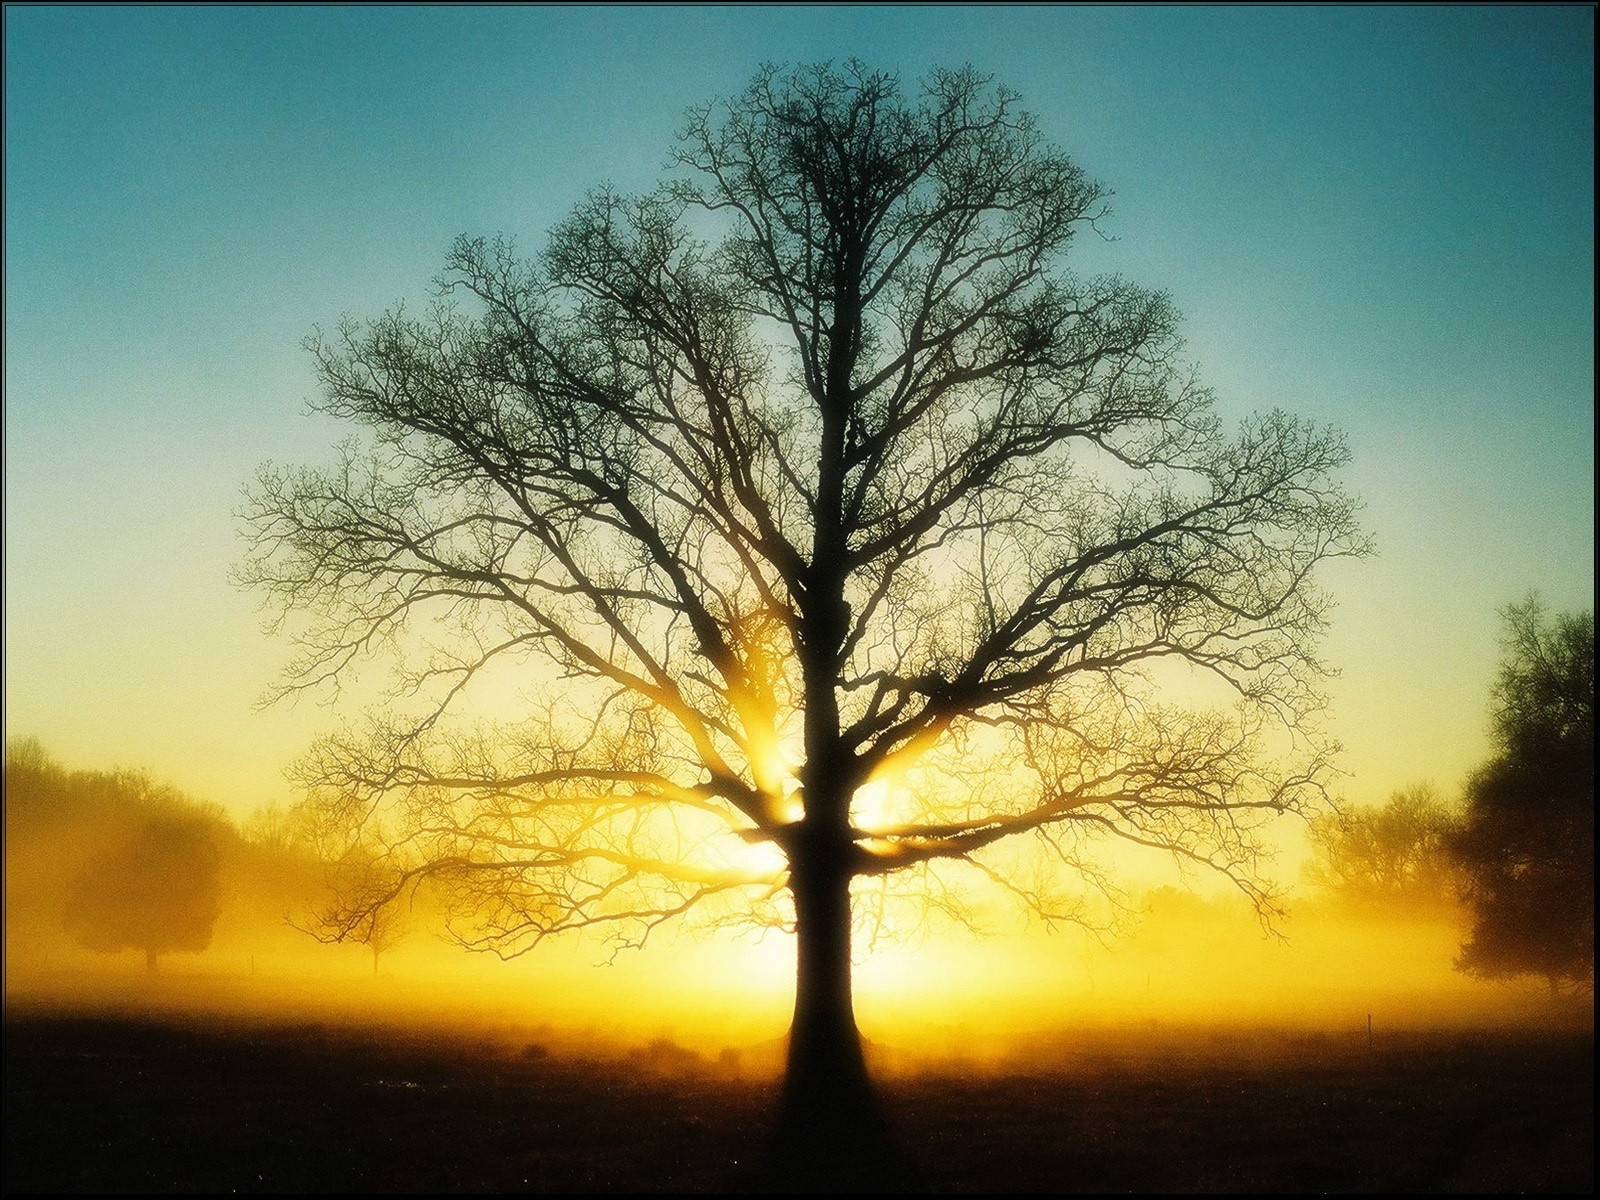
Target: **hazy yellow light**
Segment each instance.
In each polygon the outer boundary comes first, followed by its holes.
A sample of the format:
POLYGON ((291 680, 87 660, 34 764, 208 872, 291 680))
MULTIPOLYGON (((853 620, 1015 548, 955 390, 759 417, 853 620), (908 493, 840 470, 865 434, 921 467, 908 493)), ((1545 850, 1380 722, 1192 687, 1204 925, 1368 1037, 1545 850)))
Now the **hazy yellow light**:
POLYGON ((778 879, 787 869, 787 860, 782 850, 772 841, 760 841, 746 844, 735 853, 736 864, 739 869, 749 872, 752 876, 778 879))
POLYGON ((890 824, 892 795, 887 781, 874 778, 856 790, 852 803, 853 822, 858 828, 870 831, 890 824))
POLYGON ((779 819, 785 823, 793 823, 801 820, 804 815, 804 808, 798 788, 788 790, 777 806, 779 819))

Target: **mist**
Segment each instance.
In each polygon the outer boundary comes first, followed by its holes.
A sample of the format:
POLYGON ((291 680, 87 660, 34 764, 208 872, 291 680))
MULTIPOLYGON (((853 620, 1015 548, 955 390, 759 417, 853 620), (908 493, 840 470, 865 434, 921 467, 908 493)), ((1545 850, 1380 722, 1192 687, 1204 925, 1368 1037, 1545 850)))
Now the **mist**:
MULTIPOLYGON (((662 929, 643 950, 616 952, 599 938, 566 934, 510 961, 466 951, 446 939, 445 918, 424 892, 383 937, 336 945, 317 940, 330 874, 277 809, 260 812, 241 829, 219 805, 198 803, 138 772, 73 772, 53 762, 36 743, 18 743, 8 753, 6 776, 6 1000, 8 1011, 158 1013, 210 1018, 372 1024, 484 1036, 555 1051, 628 1055, 653 1046, 656 1066, 737 1065, 745 1071, 777 1071, 792 1002, 793 936, 779 930, 662 929), (181 818, 202 829, 215 854, 217 906, 203 943, 147 956, 136 933, 92 936, 66 926, 73 899, 153 823, 181 818)), ((1593 1023, 1584 1000, 1554 995, 1540 980, 1486 984, 1454 969, 1469 916, 1448 894, 1356 898, 1304 882, 1281 916, 1266 926, 1245 898, 1164 885, 1126 893, 1109 929, 1047 928, 1015 911, 986 922, 988 935, 930 922, 909 938, 859 937, 854 984, 861 1027, 882 1069, 913 1069, 950 1060, 1004 1066, 1026 1048, 1106 1037, 1138 1039, 1245 1030, 1360 1038, 1371 1031, 1569 1027, 1593 1023)))

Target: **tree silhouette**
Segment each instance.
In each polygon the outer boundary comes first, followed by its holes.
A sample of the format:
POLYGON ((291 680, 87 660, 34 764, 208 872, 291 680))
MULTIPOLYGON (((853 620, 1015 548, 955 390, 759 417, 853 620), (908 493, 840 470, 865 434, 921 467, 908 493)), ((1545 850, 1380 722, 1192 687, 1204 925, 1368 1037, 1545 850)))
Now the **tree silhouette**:
POLYGON ((1541 974, 1556 991, 1567 987, 1592 994, 1594 951, 1594 633, 1592 613, 1548 615, 1536 597, 1504 609, 1504 656, 1494 691, 1493 727, 1498 754, 1468 782, 1466 823, 1452 844, 1465 870, 1475 919, 1470 939, 1463 947, 1458 965, 1469 973, 1490 979, 1541 974))
POLYGON ((1455 903, 1459 881, 1450 843, 1460 824, 1459 817, 1430 784, 1415 784, 1397 791, 1382 807, 1350 809, 1317 815, 1309 825, 1312 857, 1307 869, 1309 881, 1340 899, 1367 906, 1429 907, 1455 903))
POLYGON ((351 942, 365 945, 371 954, 373 978, 378 978, 381 956, 401 943, 411 932, 415 923, 419 876, 408 881, 392 854, 383 847, 360 842, 338 846, 326 836, 316 838, 316 815, 303 805, 290 816, 300 827, 301 837, 311 834, 313 846, 319 841, 324 848, 322 885, 333 899, 319 907, 310 925, 302 925, 298 917, 290 923, 326 943, 351 942), (373 905, 372 897, 390 895, 397 897, 408 892, 406 903, 394 902, 373 905), (333 858, 325 854, 328 849, 335 847, 333 858))
POLYGON ((1353 505, 1332 479, 1348 457, 1341 437, 1274 411, 1225 435, 1209 395, 1185 370, 1169 299, 1115 278, 1076 279, 1061 260, 1105 211, 1105 191, 1042 139, 1014 96, 970 70, 935 71, 909 100, 895 78, 854 64, 763 70, 741 97, 692 112, 661 189, 640 199, 595 192, 527 259, 504 240, 457 239, 433 307, 312 338, 325 413, 368 431, 329 470, 264 469, 245 510, 253 545, 240 573, 296 619, 301 648, 284 690, 336 684, 373 653, 389 650, 409 702, 317 746, 302 773, 331 820, 387 846, 396 882, 341 907, 335 930, 349 931, 423 877, 452 890, 460 941, 509 956, 563 930, 602 926, 627 945, 696 904, 793 924, 798 976, 781 1123, 791 1145, 867 1157, 881 1129, 864 1066, 851 995, 852 894, 896 873, 942 904, 959 866, 995 880, 1054 916, 1072 913, 992 846, 1030 834, 1062 872, 1091 866, 1092 842, 1118 838, 1224 872, 1261 905, 1259 821, 1318 799, 1325 762, 1313 725, 1324 600, 1310 582, 1318 563, 1365 550, 1353 505), (494 728, 467 722, 476 695, 522 685, 528 719, 494 728), (1181 685, 1192 704, 1163 703, 1162 683, 1181 685))
POLYGON ((85 948, 108 953, 133 948, 144 950, 147 969, 156 972, 159 955, 175 951, 200 952, 210 945, 213 927, 221 909, 220 852, 213 820, 198 816, 163 816, 150 819, 129 842, 92 860, 71 882, 64 920, 65 926, 85 948))

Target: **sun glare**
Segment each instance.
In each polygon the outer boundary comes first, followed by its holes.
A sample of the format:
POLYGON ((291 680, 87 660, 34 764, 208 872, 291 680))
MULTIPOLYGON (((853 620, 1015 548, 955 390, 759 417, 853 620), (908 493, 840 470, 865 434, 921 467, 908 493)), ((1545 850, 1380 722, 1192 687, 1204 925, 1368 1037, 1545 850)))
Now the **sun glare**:
POLYGON ((892 793, 887 782, 874 778, 856 790, 852 806, 853 822, 858 828, 869 831, 881 828, 890 822, 892 793))

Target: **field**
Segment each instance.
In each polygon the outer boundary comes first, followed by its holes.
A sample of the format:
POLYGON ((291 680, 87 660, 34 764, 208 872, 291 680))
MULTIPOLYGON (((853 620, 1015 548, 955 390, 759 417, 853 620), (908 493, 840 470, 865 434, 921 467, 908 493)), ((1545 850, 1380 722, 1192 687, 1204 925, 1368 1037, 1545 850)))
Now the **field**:
MULTIPOLYGON (((321 1023, 89 1014, 57 1016, 8 1003, 5 1033, 5 1175, 7 1192, 501 1192, 781 1191, 761 1170, 763 1139, 777 1084, 758 1055, 705 1058, 666 1042, 600 1054, 511 1033, 435 1033, 321 1023)), ((1148 1030, 1036 1040, 983 1070, 952 1061, 884 1061, 884 1099, 917 1174, 906 1190, 936 1192, 1585 1192, 1593 1182, 1593 1033, 1398 1033, 1382 1036, 1148 1030)))

